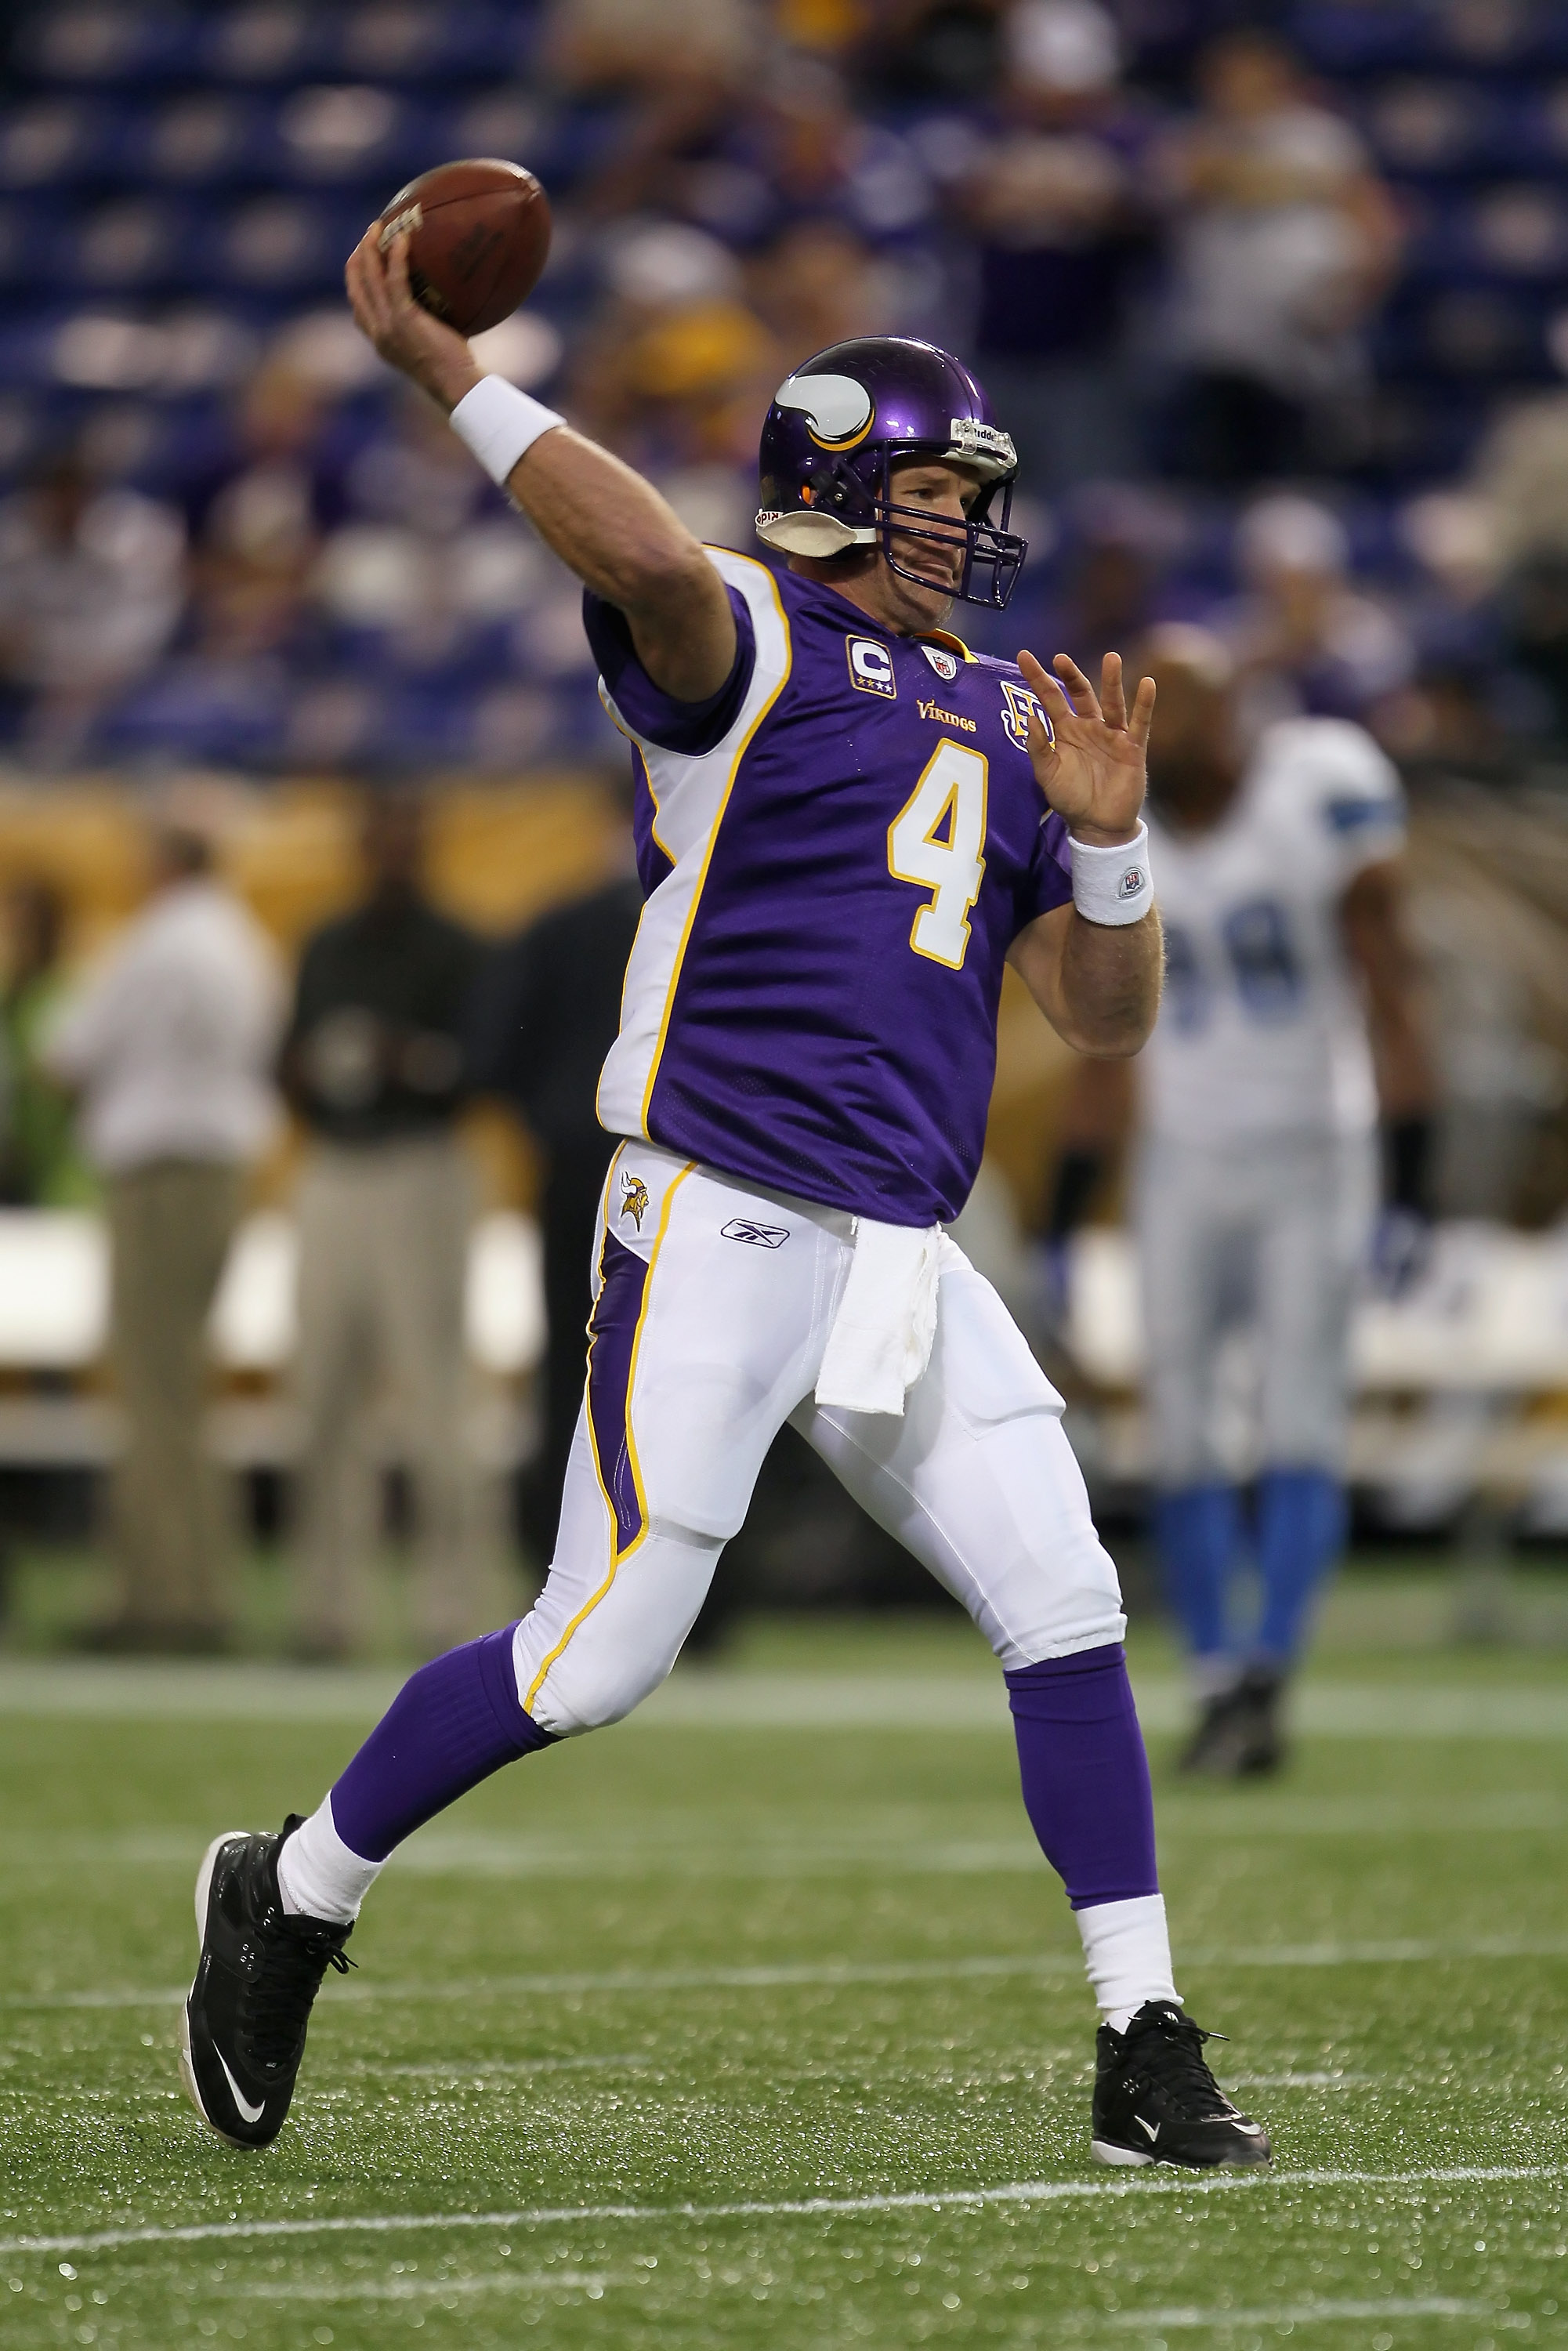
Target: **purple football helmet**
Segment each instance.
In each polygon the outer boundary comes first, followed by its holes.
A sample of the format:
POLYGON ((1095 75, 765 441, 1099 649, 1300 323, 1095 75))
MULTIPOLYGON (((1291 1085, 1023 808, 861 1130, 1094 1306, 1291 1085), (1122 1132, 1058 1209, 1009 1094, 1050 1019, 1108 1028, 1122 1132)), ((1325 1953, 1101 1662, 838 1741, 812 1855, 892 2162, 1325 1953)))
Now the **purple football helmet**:
POLYGON ((765 421, 759 451, 760 506, 755 527, 762 542, 783 552, 826 558, 855 547, 880 546, 891 569, 924 586, 936 584, 909 566, 910 540, 965 549, 962 570, 954 593, 959 601, 997 608, 1006 606, 1027 552, 1026 542, 1007 528, 1018 462, 1012 438, 997 425, 987 394, 959 360, 928 342, 910 338, 872 337, 839 342, 808 360, 779 386, 765 421), (962 460, 984 485, 976 506, 962 524, 893 500, 892 468, 906 456, 962 460), (990 509, 999 491, 1001 510, 993 521, 990 509), (895 533, 907 559, 894 554, 895 533))

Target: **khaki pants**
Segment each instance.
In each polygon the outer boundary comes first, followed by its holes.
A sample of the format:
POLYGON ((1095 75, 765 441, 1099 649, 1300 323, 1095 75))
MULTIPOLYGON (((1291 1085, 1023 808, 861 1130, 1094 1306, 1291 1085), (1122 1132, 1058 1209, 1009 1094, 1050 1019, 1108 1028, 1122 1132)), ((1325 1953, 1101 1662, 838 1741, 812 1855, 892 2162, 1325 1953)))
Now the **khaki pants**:
POLYGON ((241 1176, 231 1165, 168 1161, 111 1177, 107 1187, 112 1252, 111 1348, 128 1426, 128 1443, 114 1482, 114 1539, 122 1581, 121 1608, 125 1620, 151 1632, 217 1631, 226 1627, 233 1605, 233 1535, 218 1471, 203 1450, 202 1427, 207 1385, 206 1324, 239 1210, 241 1176))
POLYGON ((364 1631, 367 1564, 375 1542, 379 1486, 370 1411, 379 1390, 390 1391, 401 1455, 413 1475, 415 1513, 415 1633, 432 1652, 479 1630, 486 1594, 476 1555, 476 1478, 463 1453, 463 1420, 467 1381, 463 1323, 466 1240, 474 1207, 466 1153, 455 1137, 443 1135, 355 1148, 317 1144, 305 1163, 297 1199, 301 1249, 296 1392, 303 1420, 296 1599, 297 1627, 305 1643, 329 1652, 355 1646, 364 1631))

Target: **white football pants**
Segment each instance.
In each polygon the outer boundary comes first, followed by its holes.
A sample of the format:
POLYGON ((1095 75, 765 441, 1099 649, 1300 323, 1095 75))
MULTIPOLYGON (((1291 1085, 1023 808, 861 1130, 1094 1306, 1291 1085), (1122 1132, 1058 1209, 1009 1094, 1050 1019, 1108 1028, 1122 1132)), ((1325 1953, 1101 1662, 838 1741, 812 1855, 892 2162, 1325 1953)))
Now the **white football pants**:
POLYGON ((1250 1323, 1257 1343, 1256 1448, 1260 1468, 1342 1469, 1347 1429, 1349 1321, 1375 1207, 1376 1168, 1373 1139, 1308 1134, 1252 1137, 1243 1144, 1206 1147, 1153 1135, 1143 1145, 1136 1178, 1135 1200, 1155 1470, 1163 1484, 1175 1487, 1227 1480, 1237 1468, 1218 1431, 1218 1359, 1228 1331, 1250 1323))
POLYGON ((818 1407, 812 1391, 853 1251, 849 1216, 738 1183, 640 1142, 622 1144, 612 1163, 600 1216, 587 1389, 569 1468, 555 1558, 543 1591, 515 1635, 518 1687, 525 1708, 546 1730, 567 1736, 622 1719, 668 1675, 702 1604, 725 1541, 739 1530, 767 1449, 788 1419, 822 1456, 854 1499, 963 1603, 1009 1669, 1120 1641, 1125 1627, 1114 1566, 1095 1535, 1083 1481, 1060 1423, 1062 1405, 993 1290, 949 1239, 942 1242, 936 1337, 927 1371, 907 1394, 904 1418, 818 1407))

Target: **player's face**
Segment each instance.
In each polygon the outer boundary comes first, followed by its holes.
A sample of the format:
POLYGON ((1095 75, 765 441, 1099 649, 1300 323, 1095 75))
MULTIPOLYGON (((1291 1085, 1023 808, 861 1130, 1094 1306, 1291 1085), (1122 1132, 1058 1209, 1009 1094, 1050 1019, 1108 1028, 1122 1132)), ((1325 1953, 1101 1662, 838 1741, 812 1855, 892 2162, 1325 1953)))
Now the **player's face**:
POLYGON ((892 545, 899 563, 919 578, 913 580, 892 571, 882 556, 877 559, 890 616, 898 625, 915 629, 939 626, 947 615, 962 577, 967 547, 964 524, 981 496, 982 485, 971 467, 953 462, 915 460, 892 467, 890 502, 919 517, 892 530, 892 545))

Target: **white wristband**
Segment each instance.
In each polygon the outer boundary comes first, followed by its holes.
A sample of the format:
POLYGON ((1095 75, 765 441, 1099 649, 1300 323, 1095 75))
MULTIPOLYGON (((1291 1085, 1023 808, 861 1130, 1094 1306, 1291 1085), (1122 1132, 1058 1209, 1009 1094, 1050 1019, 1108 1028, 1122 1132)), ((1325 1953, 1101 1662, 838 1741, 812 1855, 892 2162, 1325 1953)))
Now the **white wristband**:
POLYGON ((1153 904, 1146 827, 1141 820, 1137 834, 1131 842, 1106 846, 1089 844, 1070 837, 1073 903, 1078 912, 1088 920, 1108 926, 1124 926, 1140 921, 1153 904))
POLYGON ((488 373, 451 410, 450 423, 493 480, 504 488, 514 466, 538 438, 565 423, 565 419, 500 377, 488 373))

